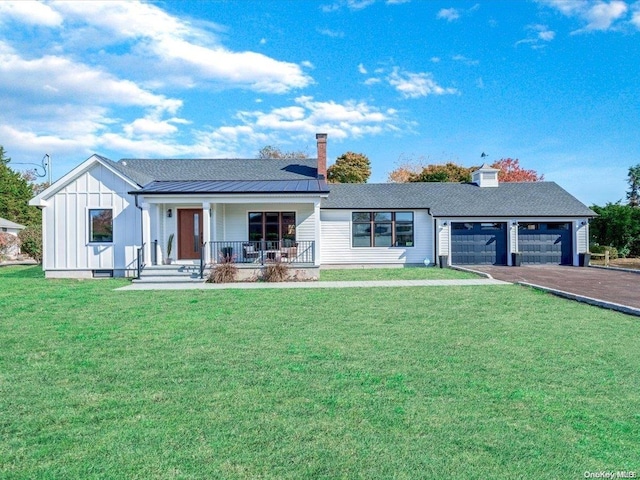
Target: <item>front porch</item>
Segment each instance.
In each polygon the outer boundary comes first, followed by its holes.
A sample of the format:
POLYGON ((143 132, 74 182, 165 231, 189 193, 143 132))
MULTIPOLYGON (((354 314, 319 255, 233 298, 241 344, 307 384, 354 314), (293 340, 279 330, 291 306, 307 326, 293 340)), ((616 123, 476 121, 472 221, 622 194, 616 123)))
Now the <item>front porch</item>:
POLYGON ((266 266, 279 261, 289 267, 292 278, 299 280, 317 280, 319 276, 319 266, 315 264, 315 242, 311 241, 286 242, 280 241, 221 241, 205 242, 200 246, 199 259, 179 260, 171 263, 159 262, 162 253, 157 241, 153 241, 152 250, 153 254, 147 263, 144 258, 144 247, 138 250, 137 278, 133 282, 148 283, 170 283, 201 282, 208 277, 211 270, 221 263, 234 263, 237 267, 237 281, 257 281, 262 278, 266 266), (206 261, 207 257, 212 261, 206 261))
POLYGON ((320 263, 319 244, 319 198, 283 197, 276 201, 259 198, 248 199, 232 198, 218 199, 196 203, 191 199, 179 203, 177 198, 168 199, 146 198, 139 204, 142 215, 141 228, 142 245, 139 249, 139 267, 176 263, 183 265, 202 265, 201 270, 224 261, 231 261, 241 266, 261 266, 273 260, 298 266, 306 265, 318 267, 320 263))

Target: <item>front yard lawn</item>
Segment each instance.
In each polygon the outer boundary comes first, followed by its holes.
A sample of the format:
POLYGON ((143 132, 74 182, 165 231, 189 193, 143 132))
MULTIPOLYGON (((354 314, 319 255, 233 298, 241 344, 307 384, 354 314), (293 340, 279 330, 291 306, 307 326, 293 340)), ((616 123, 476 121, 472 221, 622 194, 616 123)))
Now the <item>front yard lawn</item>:
POLYGON ((432 267, 409 267, 405 268, 388 268, 338 269, 321 269, 320 274, 320 281, 356 281, 379 280, 435 280, 466 279, 479 278, 478 275, 471 273, 447 268, 443 269, 432 267))
POLYGON ((584 478, 584 472, 640 471, 640 365, 638 357, 639 319, 566 300, 518 286, 261 290, 113 291, 127 280, 76 281, 43 279, 37 267, 0 267, 0 478, 39 478, 231 478, 299 479, 308 478, 584 478))

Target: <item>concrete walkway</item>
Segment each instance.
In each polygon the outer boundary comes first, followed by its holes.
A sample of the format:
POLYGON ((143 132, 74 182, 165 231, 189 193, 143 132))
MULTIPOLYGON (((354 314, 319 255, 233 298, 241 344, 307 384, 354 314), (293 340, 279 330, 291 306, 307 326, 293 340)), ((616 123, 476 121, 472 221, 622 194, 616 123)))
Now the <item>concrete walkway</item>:
POLYGON ((260 282, 244 282, 217 284, 198 282, 168 283, 134 283, 128 286, 116 289, 121 291, 144 290, 212 290, 235 289, 287 289, 296 288, 300 289, 333 288, 404 287, 462 286, 487 285, 508 285, 508 282, 486 278, 476 279, 444 280, 399 280, 377 281, 338 281, 280 282, 276 283, 260 282))

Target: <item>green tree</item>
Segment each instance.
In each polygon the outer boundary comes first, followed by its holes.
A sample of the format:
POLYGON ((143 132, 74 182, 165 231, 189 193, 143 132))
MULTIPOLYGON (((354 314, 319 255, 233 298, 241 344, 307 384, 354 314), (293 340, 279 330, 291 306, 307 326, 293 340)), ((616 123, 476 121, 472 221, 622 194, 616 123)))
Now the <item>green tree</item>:
POLYGON ((301 151, 284 151, 278 147, 269 145, 267 145, 260 149, 258 153, 258 159, 291 159, 308 158, 307 152, 301 151))
POLYGON ((599 245, 607 245, 615 247, 622 257, 640 255, 640 208, 636 208, 629 205, 623 205, 619 202, 615 203, 608 203, 603 207, 595 205, 590 208, 599 215, 590 221, 590 232, 593 242, 599 245))
POLYGON ((27 227, 19 232, 18 236, 21 246, 21 250, 39 263, 42 263, 42 228, 37 225, 33 225, 27 227))
POLYGON ((628 181, 630 188, 628 194, 627 192, 628 205, 632 207, 640 207, 640 164, 630 167, 628 173, 628 181))
POLYGON ((0 145, 0 216, 14 222, 26 225, 39 225, 41 222, 41 212, 36 207, 32 207, 28 205, 29 200, 34 196, 34 190, 22 173, 15 171, 8 166, 11 160, 6 154, 4 148, 0 145))
POLYGON ((327 180, 332 183, 366 183, 371 174, 371 166, 370 161, 366 155, 349 151, 336 158, 336 162, 327 169, 327 180))
POLYGON ((475 166, 469 168, 458 165, 452 162, 449 162, 445 164, 435 164, 427 165, 420 173, 409 176, 409 182, 471 182, 471 173, 475 170, 475 166))

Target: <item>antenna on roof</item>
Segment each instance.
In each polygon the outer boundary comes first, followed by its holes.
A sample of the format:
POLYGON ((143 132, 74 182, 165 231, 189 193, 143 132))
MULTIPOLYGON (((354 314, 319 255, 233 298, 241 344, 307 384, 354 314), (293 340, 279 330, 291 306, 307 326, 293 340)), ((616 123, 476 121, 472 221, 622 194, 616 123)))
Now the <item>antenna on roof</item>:
POLYGON ((487 157, 489 155, 487 154, 484 152, 483 153, 482 151, 481 158, 487 157))

